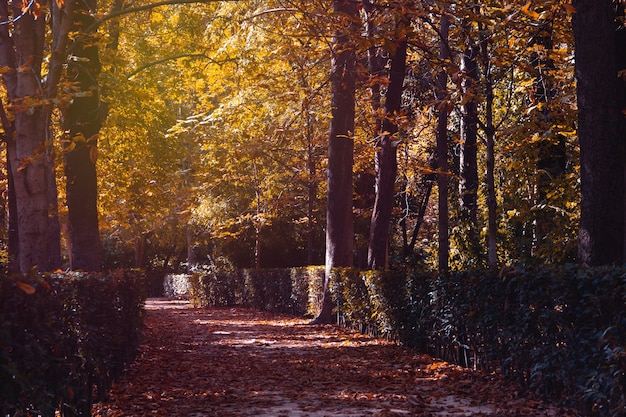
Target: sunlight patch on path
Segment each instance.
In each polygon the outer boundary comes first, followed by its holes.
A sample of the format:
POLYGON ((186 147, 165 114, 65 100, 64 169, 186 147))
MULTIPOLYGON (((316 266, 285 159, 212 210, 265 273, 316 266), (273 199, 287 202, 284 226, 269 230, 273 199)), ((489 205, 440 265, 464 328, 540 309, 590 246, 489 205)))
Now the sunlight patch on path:
POLYGON ((304 320, 237 308, 193 309, 187 302, 158 299, 146 302, 146 323, 140 355, 129 371, 112 389, 111 402, 96 404, 93 417, 151 416, 192 417, 216 416, 230 417, 421 416, 441 417, 500 416, 569 417, 575 415, 531 401, 519 395, 519 389, 495 377, 460 368, 388 342, 332 326, 308 326, 304 320))

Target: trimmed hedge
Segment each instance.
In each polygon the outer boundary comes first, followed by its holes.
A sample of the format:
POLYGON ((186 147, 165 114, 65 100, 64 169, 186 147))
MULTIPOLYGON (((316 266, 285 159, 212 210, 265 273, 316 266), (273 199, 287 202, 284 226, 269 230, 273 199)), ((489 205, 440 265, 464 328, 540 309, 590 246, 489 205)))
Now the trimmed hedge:
POLYGON ((228 306, 239 305, 266 311, 271 311, 296 315, 316 315, 321 305, 321 289, 324 273, 324 267, 315 266, 285 269, 248 269, 244 270, 208 268, 190 275, 189 282, 189 293, 192 304, 196 306, 228 306))
POLYGON ((119 271, 108 274, 86 274, 78 273, 37 275, 32 277, 16 276, 0 277, 0 415, 37 415, 54 417, 57 411, 63 416, 90 416, 94 391, 101 401, 113 382, 133 359, 137 351, 142 322, 145 286, 143 275, 136 271, 119 271))
MULTIPOLYGON (((407 345, 459 364, 498 372, 522 383, 545 399, 575 407, 590 415, 617 417, 626 415, 626 267, 607 267, 591 268, 570 265, 558 267, 517 267, 500 271, 476 270, 451 273, 445 277, 421 271, 361 271, 349 268, 332 270, 330 288, 339 322, 365 332, 398 340, 407 345)), ((259 309, 315 316, 321 303, 323 267, 277 270, 216 271, 194 276, 191 287, 192 299, 197 305, 243 305, 259 309)))
POLYGON ((626 416, 626 267, 587 268, 571 265, 559 267, 505 269, 499 272, 473 270, 454 273, 444 277, 417 271, 401 272, 358 271, 351 269, 333 271, 331 286, 339 317, 348 324, 374 334, 397 337, 405 344, 461 365, 499 371, 506 377, 519 381, 545 399, 575 407, 591 416, 626 416))

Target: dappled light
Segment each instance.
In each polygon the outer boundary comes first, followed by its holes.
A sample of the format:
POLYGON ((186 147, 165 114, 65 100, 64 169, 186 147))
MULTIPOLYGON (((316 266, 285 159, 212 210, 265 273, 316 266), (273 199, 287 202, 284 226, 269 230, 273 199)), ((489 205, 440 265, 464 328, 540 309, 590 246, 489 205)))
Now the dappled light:
POLYGON ((391 342, 329 325, 311 326, 304 320, 238 308, 193 309, 183 301, 148 300, 146 326, 139 359, 113 388, 110 400, 94 406, 94 417, 106 417, 136 415, 179 416, 307 416, 471 416, 490 415, 575 416, 565 410, 549 407, 531 398, 516 385, 505 382, 497 376, 461 368, 415 352, 391 342))

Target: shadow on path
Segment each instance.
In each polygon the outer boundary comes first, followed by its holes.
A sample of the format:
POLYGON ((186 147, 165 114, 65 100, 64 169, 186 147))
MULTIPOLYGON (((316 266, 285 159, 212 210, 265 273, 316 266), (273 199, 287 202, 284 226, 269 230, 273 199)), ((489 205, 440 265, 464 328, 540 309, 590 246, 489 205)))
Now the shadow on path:
POLYGON ((145 327, 140 355, 129 371, 113 388, 110 402, 95 405, 93 415, 99 417, 128 416, 170 416, 181 417, 238 416, 313 417, 336 416, 575 416, 570 413, 521 396, 519 390, 496 377, 462 369, 390 343, 331 326, 308 326, 306 321, 238 308, 210 309, 194 309, 184 302, 152 299, 146 303, 145 327))

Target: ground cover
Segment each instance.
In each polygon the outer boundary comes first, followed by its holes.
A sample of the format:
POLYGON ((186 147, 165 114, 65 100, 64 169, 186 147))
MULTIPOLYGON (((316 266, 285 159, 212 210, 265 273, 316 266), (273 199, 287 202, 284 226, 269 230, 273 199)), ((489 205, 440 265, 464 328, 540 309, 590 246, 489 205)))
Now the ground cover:
POLYGON ((497 376, 460 368, 394 344, 333 326, 311 326, 304 320, 238 308, 193 309, 186 302, 152 299, 146 303, 146 323, 140 355, 129 371, 114 385, 108 401, 96 404, 93 413, 94 417, 149 416, 205 417, 212 416, 314 417, 335 416, 549 416, 574 417, 576 413, 560 408, 546 405, 497 376))

